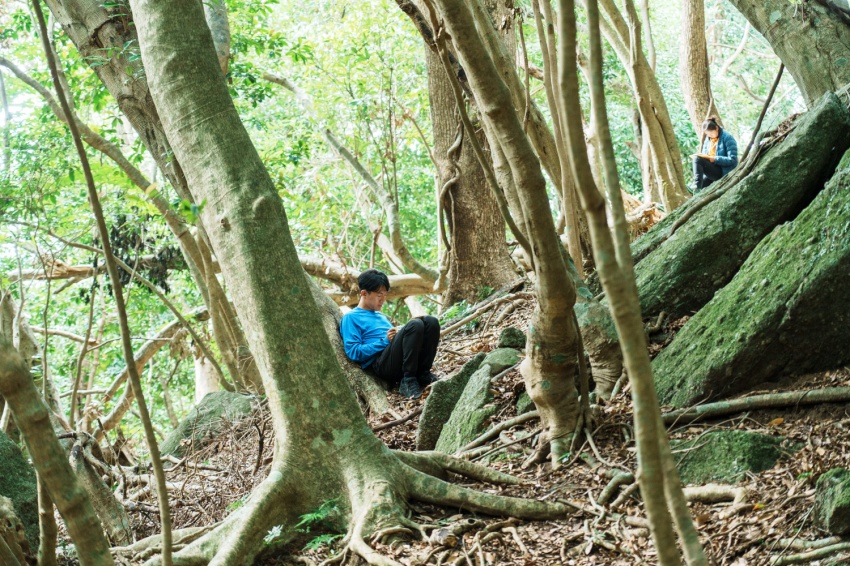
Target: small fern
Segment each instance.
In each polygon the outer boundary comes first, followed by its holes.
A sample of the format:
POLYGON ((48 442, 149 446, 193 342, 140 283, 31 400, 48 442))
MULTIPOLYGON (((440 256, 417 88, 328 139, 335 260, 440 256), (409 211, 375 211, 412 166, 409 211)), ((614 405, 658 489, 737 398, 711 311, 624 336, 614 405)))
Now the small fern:
POLYGON ((326 545, 330 547, 333 542, 343 537, 341 534, 324 534, 315 537, 306 544, 303 550, 309 550, 314 551, 319 549, 326 545))
POLYGON ((315 510, 300 516, 301 519, 295 527, 296 532, 309 533, 311 526, 319 524, 327 518, 332 513, 337 510, 337 499, 325 501, 315 510))

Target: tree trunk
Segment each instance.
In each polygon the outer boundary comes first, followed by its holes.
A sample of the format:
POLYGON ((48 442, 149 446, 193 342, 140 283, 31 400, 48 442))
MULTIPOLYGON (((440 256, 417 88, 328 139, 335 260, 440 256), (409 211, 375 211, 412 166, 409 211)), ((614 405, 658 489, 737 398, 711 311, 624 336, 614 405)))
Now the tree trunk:
MULTIPOLYGON (((711 299, 717 291, 729 282, 756 245, 778 224, 793 219, 821 189, 831 174, 842 153, 850 144, 850 114, 837 97, 830 93, 798 121, 794 129, 778 144, 766 150, 751 172, 738 181, 730 176, 731 185, 724 189, 720 182, 713 190, 723 190, 722 196, 701 208, 668 238, 672 227, 683 216, 677 212, 667 217, 633 246, 635 256, 642 258, 636 266, 636 277, 644 316, 653 316, 663 311, 676 318, 697 311, 711 299)), ((699 199, 695 199, 682 211, 697 207, 699 202, 712 196, 711 191, 699 199)))
MULTIPOLYGON (((850 305, 846 291, 846 280, 850 270, 850 190, 850 152, 846 152, 837 172, 811 204, 791 222, 778 226, 755 249, 732 281, 727 285, 683 327, 674 340, 654 361, 660 398, 664 402, 680 407, 738 392, 784 374, 802 374, 840 367, 850 359, 846 345, 850 339, 850 305)), ((830 129, 849 129, 832 121, 830 129)))
POLYGON ((846 10, 842 12, 829 0, 816 0, 794 3, 783 0, 731 0, 732 4, 741 12, 758 32, 765 37, 794 78, 808 107, 812 107, 825 92, 843 90, 850 82, 850 15, 846 10))
POLYGON ((464 298, 471 304, 477 301, 477 295, 482 288, 499 289, 515 280, 514 266, 508 253, 505 236, 505 224, 470 143, 463 139, 471 135, 484 135, 473 132, 459 132, 459 121, 455 115, 456 109, 451 85, 438 56, 430 50, 426 50, 430 107, 434 145, 434 156, 438 166, 440 191, 438 198, 442 197, 450 239, 450 254, 448 283, 443 302, 444 309, 464 298), (459 147, 454 148, 458 135, 462 136, 459 147))
POLYGON ((405 466, 371 433, 336 359, 292 241, 280 197, 242 125, 225 85, 220 79, 211 36, 203 24, 202 4, 189 0, 168 2, 133 0, 135 22, 151 92, 177 158, 183 165, 196 202, 208 202, 201 214, 234 301, 264 383, 277 440, 269 477, 253 492, 251 499, 216 529, 175 554, 178 563, 249 564, 264 545, 263 539, 274 525, 283 528, 278 543, 290 541, 301 515, 333 501, 332 523, 349 531, 345 541, 352 551, 373 561, 379 558, 363 539, 378 529, 411 524, 404 516, 407 497, 433 503, 448 503, 499 515, 509 507, 514 516, 556 516, 565 513, 564 505, 519 501, 463 490, 405 466))
POLYGON ((711 80, 705 33, 705 11, 704 0, 681 0, 681 24, 683 32, 679 40, 679 71, 685 103, 697 138, 702 138, 702 122, 710 115, 720 117, 711 88, 711 80))

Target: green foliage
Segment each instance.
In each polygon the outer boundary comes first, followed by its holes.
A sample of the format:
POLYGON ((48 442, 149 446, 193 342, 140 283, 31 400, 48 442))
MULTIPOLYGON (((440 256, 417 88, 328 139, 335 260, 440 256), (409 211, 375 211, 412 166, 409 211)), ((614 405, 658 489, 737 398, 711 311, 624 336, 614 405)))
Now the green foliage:
POLYGON ((333 543, 335 541, 342 538, 343 534, 323 534, 313 538, 304 546, 303 550, 318 550, 326 545, 330 547, 333 543))
POLYGON ((296 532, 309 533, 312 527, 320 525, 332 514, 338 511, 338 499, 324 501, 317 509, 301 516, 299 523, 296 524, 295 528, 296 532))

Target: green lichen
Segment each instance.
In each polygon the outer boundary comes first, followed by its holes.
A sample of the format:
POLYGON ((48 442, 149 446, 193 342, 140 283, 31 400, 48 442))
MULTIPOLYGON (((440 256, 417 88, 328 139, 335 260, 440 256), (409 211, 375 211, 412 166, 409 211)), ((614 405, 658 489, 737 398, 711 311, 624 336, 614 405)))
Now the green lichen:
POLYGON ((490 390, 491 367, 485 363, 470 378, 448 421, 443 428, 435 448, 438 451, 451 454, 474 439, 483 432, 486 424, 499 408, 493 405, 493 396, 490 390))

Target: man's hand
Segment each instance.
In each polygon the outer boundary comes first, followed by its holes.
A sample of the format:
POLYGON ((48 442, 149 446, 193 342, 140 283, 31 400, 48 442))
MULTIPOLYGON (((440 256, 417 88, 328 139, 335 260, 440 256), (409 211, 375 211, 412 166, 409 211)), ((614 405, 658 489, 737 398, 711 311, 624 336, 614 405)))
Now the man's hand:
POLYGON ((398 328, 394 327, 390 328, 387 332, 387 340, 392 341, 398 331, 398 328))

